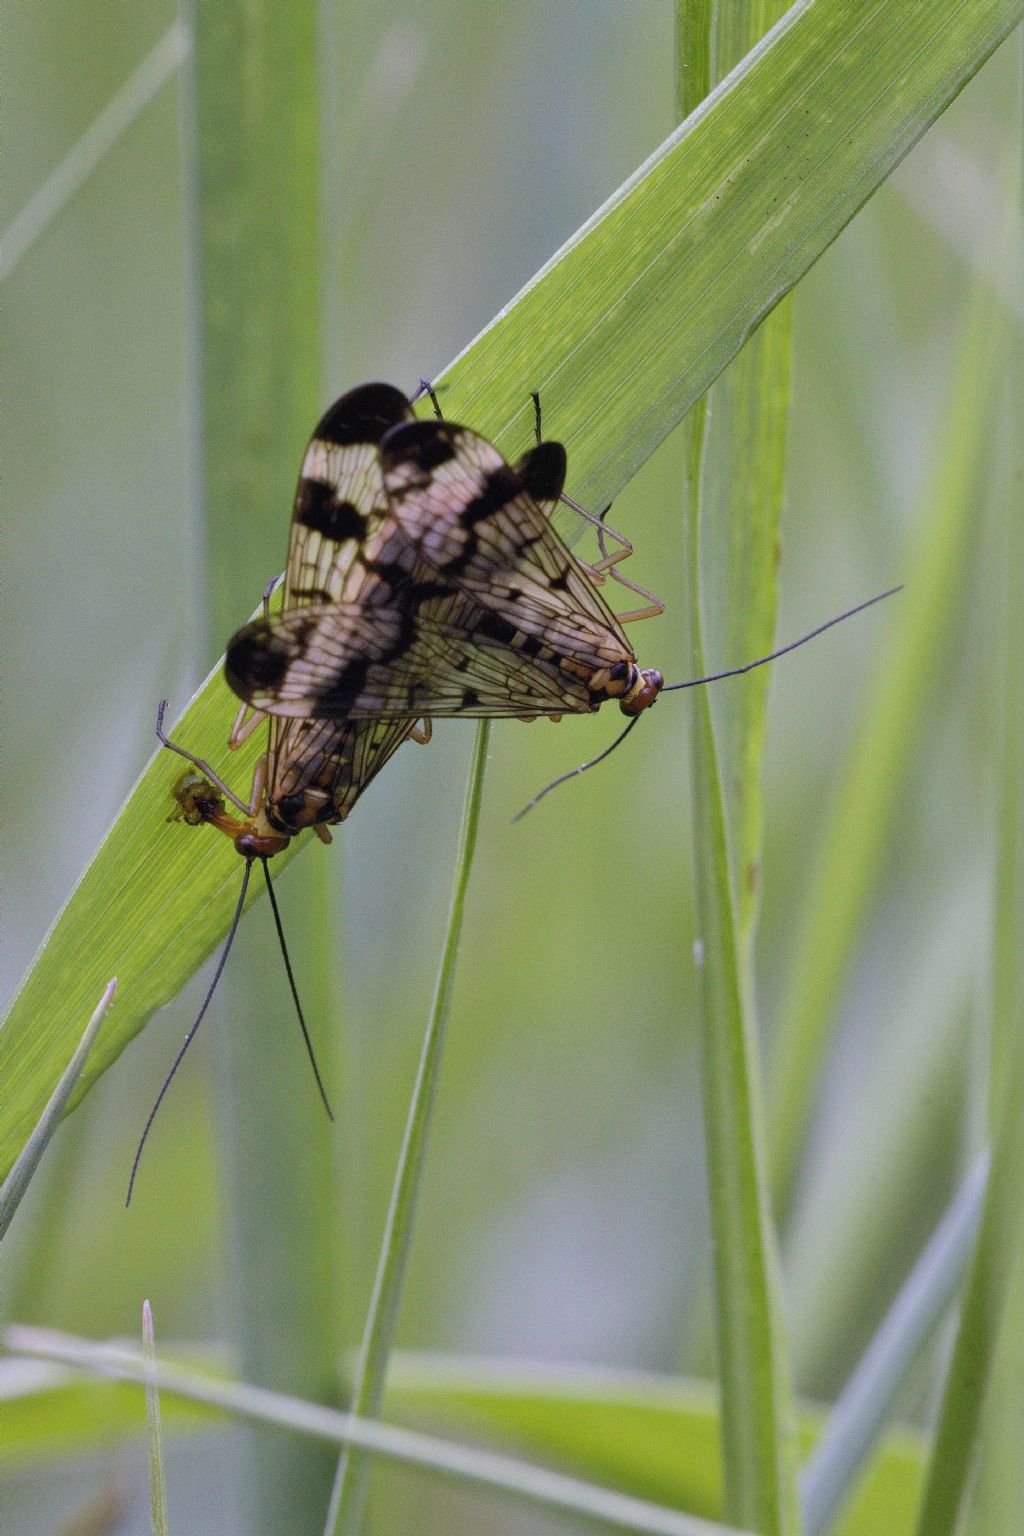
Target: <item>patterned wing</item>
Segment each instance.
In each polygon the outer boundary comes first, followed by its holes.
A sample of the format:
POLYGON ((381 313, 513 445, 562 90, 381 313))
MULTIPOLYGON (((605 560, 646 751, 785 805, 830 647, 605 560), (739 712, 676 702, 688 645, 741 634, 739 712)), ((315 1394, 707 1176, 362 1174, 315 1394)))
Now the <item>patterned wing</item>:
MULTIPOLYGON (((360 555, 366 539, 389 513, 380 470, 379 445, 386 430, 413 417, 403 393, 386 384, 366 384, 349 392, 334 403, 317 425, 304 456, 295 499, 281 613, 294 613, 340 596, 346 582, 360 569, 360 555)), ((360 794, 406 738, 416 720, 338 722, 291 718, 272 720, 268 798, 281 817, 295 827, 344 820, 360 794)))
POLYGON ((294 504, 282 610, 342 599, 346 579, 360 570, 360 553, 389 511, 382 481, 379 452, 381 440, 391 427, 414 420, 406 396, 388 384, 367 384, 350 391, 333 404, 318 423, 305 453, 294 504))
POLYGON ((343 821, 367 786, 406 739, 414 721, 407 718, 350 720, 297 718, 271 718, 273 776, 269 796, 278 816, 297 830, 302 826, 343 821))
POLYGON ((324 604, 299 613, 255 621, 235 636, 227 652, 226 671, 231 688, 250 704, 273 715, 303 719, 388 719, 420 716, 525 717, 594 710, 605 695, 587 688, 591 669, 562 658, 499 615, 437 585, 413 583, 400 604, 367 608, 358 603, 324 604))
POLYGON ((412 421, 388 430, 380 445, 380 462, 391 515, 377 519, 337 597, 312 608, 249 625, 232 640, 227 659, 227 680, 240 697, 276 716, 328 718, 396 717, 417 712, 428 715, 523 716, 590 711, 602 702, 609 669, 633 665, 634 655, 617 620, 549 523, 547 516, 560 494, 565 476, 565 451, 557 443, 541 443, 514 469, 479 435, 450 423, 412 421))
POLYGON ((380 454, 384 483, 393 512, 367 544, 367 559, 409 564, 410 556, 433 570, 438 578, 511 624, 513 631, 533 637, 559 656, 594 671, 624 662, 633 663, 636 657, 617 619, 550 523, 547 513, 562 491, 566 464, 564 449, 555 442, 540 443, 513 469, 489 442, 467 428, 439 421, 413 421, 391 428, 382 441, 380 454))

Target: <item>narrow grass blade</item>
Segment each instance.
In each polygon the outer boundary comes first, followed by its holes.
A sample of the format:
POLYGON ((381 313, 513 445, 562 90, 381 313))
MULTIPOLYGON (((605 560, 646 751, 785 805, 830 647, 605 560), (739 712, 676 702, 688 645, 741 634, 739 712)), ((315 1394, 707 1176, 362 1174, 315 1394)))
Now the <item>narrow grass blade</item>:
MULTIPOLYGON (((389 1360, 397 1324, 420 1187, 426 1159, 454 981, 465 901, 477 838, 490 726, 488 721, 479 722, 466 793, 446 936, 394 1182, 351 1400, 352 1411, 362 1417, 375 1418, 380 1412, 389 1360)), ((339 1461, 325 1527, 325 1536, 356 1536, 362 1526, 368 1469, 364 1459, 346 1447, 339 1461)))
MULTIPOLYGON (((693 832, 704 1113, 714 1258, 715 1318, 720 1387, 724 1506, 726 1517, 773 1536, 797 1530, 791 1407, 776 1285, 774 1242, 764 1190, 765 1160, 759 1123, 760 1086, 753 1023, 753 977, 749 961, 755 913, 751 875, 759 863, 761 765, 767 678, 762 675, 754 688, 744 687, 721 701, 729 793, 727 806, 710 690, 697 689, 691 743, 693 832)), ((784 475, 790 346, 787 314, 779 310, 693 411, 687 424, 688 560, 692 676, 707 673, 703 621, 707 568, 714 570, 712 610, 731 615, 723 654, 756 655, 770 651, 774 631, 777 522, 784 475), (717 536, 710 563, 703 548, 706 528, 717 536)), ((737 7, 723 36, 716 36, 711 10, 702 10, 703 30, 682 4, 677 34, 693 51, 689 64, 680 55, 679 100, 684 108, 697 85, 754 43, 767 18, 758 7, 737 7), (715 40, 723 46, 718 62, 711 57, 715 40)))
MULTIPOLYGON (((720 1519, 722 1494, 717 1395, 713 1383, 640 1371, 544 1364, 518 1360, 396 1352, 392 1357, 385 1405, 389 1417, 405 1414, 437 1425, 439 1433, 497 1440, 510 1455, 551 1465, 576 1477, 709 1520, 720 1519)), ((138 1431, 139 1393, 128 1381, 101 1380, 49 1360, 8 1355, 0 1364, 0 1393, 5 1429, 0 1464, 8 1469, 60 1452, 81 1454, 138 1431)), ((836 1528, 836 1536, 911 1536, 919 1498, 924 1449, 920 1436, 897 1429, 886 1435, 836 1528)), ((164 1390, 163 1415, 182 1430, 203 1428, 229 1411, 164 1390)), ((810 1449, 823 1426, 824 1414, 809 1406, 799 1413, 800 1447, 810 1449)), ((216 1367, 197 1357, 190 1373, 202 1392, 220 1376, 216 1367)))
POLYGON ((988 1175, 988 1156, 983 1155, 967 1177, 836 1402, 824 1432, 800 1478, 806 1536, 824 1536, 877 1445, 898 1392, 920 1350, 955 1297, 972 1254, 988 1175))
MULTIPOLYGON (((497 1491, 501 1491, 548 1508, 565 1510, 603 1522, 610 1527, 659 1536, 742 1536, 738 1529, 676 1511, 498 1454, 461 1447, 442 1440, 353 1415, 254 1386, 215 1381, 178 1367, 156 1362, 152 1374, 162 1392, 221 1407, 233 1415, 393 1459, 497 1491)), ((147 1364, 136 1352, 111 1346, 98 1345, 47 1330, 21 1327, 9 1329, 5 1340, 7 1348, 43 1359, 58 1360, 82 1369, 138 1382, 146 1381, 147 1364)))
POLYGON ((796 0, 762 41, 538 273, 444 374, 446 414, 468 420, 514 454, 529 445, 531 388, 541 391, 549 431, 571 445, 573 493, 586 505, 605 506, 720 373, 778 301, 806 271, 1024 13, 1024 0, 980 0, 951 8, 945 0, 796 0))
MULTIPOLYGON (((959 1324, 939 1412, 917 1536, 951 1536, 964 1529, 972 1482, 985 1451, 987 1416, 997 1408, 1009 1413, 1011 1422, 994 1428, 995 1442, 1016 1459, 1013 1467, 995 1465, 980 1485, 990 1502, 970 1528, 999 1536, 1020 1530, 1020 1301, 1024 1288, 1024 1212, 1021 1201, 1021 1180, 1024 1169, 1024 933, 1024 692, 1020 685, 1019 659, 1024 638, 1024 534, 1020 498, 1024 471, 1024 339, 1017 328, 1010 357, 1011 461, 1006 467, 997 558, 1002 582, 1000 610, 1006 641, 1003 649, 1000 732, 993 839, 994 885, 990 991, 992 1008, 989 1105, 993 1128, 992 1165, 976 1250, 964 1293, 959 1324)), ((1024 187, 1021 164, 1016 165, 1016 260, 1019 273, 1024 265, 1019 219, 1024 187)))
MULTIPOLYGON (((320 173, 321 5, 315 0, 268 6, 257 0, 194 0, 194 54, 186 129, 189 205, 196 301, 192 321, 197 409, 194 454, 204 523, 210 650, 219 649, 281 565, 299 461, 322 405, 320 334, 320 173)), ((227 1327, 247 1377, 307 1396, 329 1396, 338 1342, 335 1317, 325 1299, 338 1290, 329 1122, 310 1085, 293 1017, 265 1017, 282 964, 267 912, 265 923, 243 924, 226 978, 225 1000, 216 1031, 218 1118, 225 1165, 227 1327)), ((283 1530, 312 1530, 321 1517, 334 1459, 322 1449, 275 1436, 247 1434, 238 1479, 242 1523, 249 1536, 275 1536, 283 1530)), ((323 985, 312 1004, 306 955, 338 951, 330 901, 325 899, 330 855, 323 849, 290 910, 302 913, 302 989, 319 1048, 340 1011, 331 985, 323 985)), ((222 741, 230 709, 205 744, 222 741)))
MULTIPOLYGON (((783 294, 798 280, 1024 14, 1024 0, 977 0, 951 8, 944 0, 797 0, 772 32, 548 263, 445 373, 444 408, 494 439, 513 456, 530 444, 530 388, 540 389, 551 434, 571 444, 572 491, 589 505, 606 505, 703 393, 783 294)), ((152 764, 55 927, 0 1032, 0 1075, 11 1091, 0 1116, 0 1172, 13 1161, 68 1059, 87 1003, 114 970, 124 983, 117 1020, 80 1081, 82 1092, 222 937, 228 917, 231 853, 202 836, 162 835, 170 766, 152 764)), ((231 513, 212 525, 219 570, 230 562, 245 593, 256 592, 281 556, 262 547, 253 506, 273 503, 276 526, 290 499, 301 440, 315 416, 306 375, 297 383, 289 360, 306 355, 315 318, 308 277, 289 242, 309 235, 309 221, 288 216, 267 226, 262 211, 281 185, 300 192, 312 172, 304 159, 300 169, 283 123, 259 169, 273 188, 258 205, 267 244, 281 257, 279 288, 302 315, 295 325, 268 326, 262 304, 249 305, 247 284, 268 269, 237 257, 230 155, 222 156, 224 206, 223 245, 211 249, 229 271, 233 306, 209 314, 225 350, 207 352, 207 386, 221 398, 207 425, 221 465, 210 467, 231 513), (216 376, 245 341, 288 333, 289 347, 263 348, 259 368, 238 367, 237 396, 216 376)), ((218 60, 252 81, 274 80, 291 126, 304 99, 279 69, 240 71, 228 7, 201 5, 223 53, 210 55, 215 93, 218 60)), ((218 676, 190 716, 201 752, 227 735, 233 706, 218 676)), ((226 89, 215 106, 222 129, 247 120, 226 89)), ((295 47, 296 7, 281 13, 280 57, 295 47)), ((226 601, 218 574, 213 582, 215 621, 224 624, 226 601)), ((229 770, 244 785, 245 765, 229 770)))
MULTIPOLYGON (((765 1195, 766 1163, 759 1120, 757 1052, 744 1006, 720 767, 708 690, 696 689, 692 741, 692 790, 696 906, 699 928, 695 946, 699 977, 703 1092, 715 1273, 716 1334, 722 1397, 722 1435, 727 1517, 774 1536, 794 1529, 788 1393, 776 1297, 775 1254, 765 1195)), ((692 504, 689 553, 693 675, 702 675, 706 669, 701 619, 699 507, 692 504)), ((694 437, 695 463, 691 462, 691 490, 700 483, 701 434, 694 437)))
POLYGON ((166 1494, 166 1485, 160 1411, 159 1389, 156 1380, 156 1358, 154 1328, 150 1304, 147 1299, 143 1304, 143 1356, 145 1368, 145 1387, 149 1458, 151 1506, 151 1520, 153 1536, 169 1536, 166 1494))
POLYGON ((966 1505, 970 1474, 977 1455, 983 1410, 995 1366, 1006 1300, 1021 1250, 1022 1225, 1019 1197, 1021 1170, 1024 1165, 1024 1034, 1019 1034, 1017 1059, 1006 1085, 1004 1112, 993 1146, 991 1172, 977 1244, 964 1295, 959 1326, 939 1416, 920 1515, 917 1536, 954 1536, 961 1524, 966 1505))
POLYGON ((780 1005, 769 1078, 769 1128, 776 1204, 781 1208, 788 1199, 842 991, 884 862, 890 832, 934 691, 942 685, 946 648, 954 638, 975 527, 974 509, 1000 376, 997 361, 1002 320, 989 288, 979 285, 973 297, 950 387, 937 464, 923 498, 925 509, 915 547, 901 576, 906 588, 889 618, 892 637, 885 644, 808 878, 780 1005))
POLYGON ((116 991, 117 977, 110 980, 67 1067, 64 1071, 44 1111, 0 1189, 0 1240, 5 1235, 17 1208, 60 1120, 98 1033, 103 1019, 116 991))
POLYGON ((0 234, 0 282, 6 280, 36 241, 73 198, 105 158, 186 59, 190 46, 189 34, 182 20, 176 20, 67 154, 0 234))

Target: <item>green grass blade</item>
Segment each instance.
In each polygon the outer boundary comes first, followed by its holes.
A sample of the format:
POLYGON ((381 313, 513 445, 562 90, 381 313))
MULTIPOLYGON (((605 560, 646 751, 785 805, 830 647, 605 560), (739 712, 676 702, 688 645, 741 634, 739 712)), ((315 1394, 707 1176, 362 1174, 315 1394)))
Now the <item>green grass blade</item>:
MULTIPOLYGON (((321 8, 316 0, 269 7, 257 0, 196 0, 189 172, 198 302, 194 319, 199 411, 197 431, 206 537, 209 621, 215 652, 248 611, 283 558, 298 465, 322 402, 319 311, 321 8)), ((264 911, 260 924, 242 925, 216 1020, 218 1125, 224 1158, 227 1326, 246 1378, 308 1396, 328 1398, 333 1390, 338 1334, 331 1299, 337 1291, 331 1127, 312 1088, 289 998, 267 1009, 282 967, 270 915, 264 911)), ((253 1535, 314 1527, 322 1515, 334 1459, 322 1448, 277 1436, 246 1435, 239 1478, 243 1525, 253 1535)), ((337 952, 326 893, 328 852, 288 904, 292 932, 300 983, 319 1055, 338 1012, 329 983, 318 987, 314 1006, 306 955, 337 952)), ((229 709, 205 744, 222 741, 229 709)), ((327 982, 328 960, 316 980, 327 982)))
POLYGON ((800 1481, 806 1536, 824 1536, 881 1436, 899 1389, 924 1344, 956 1295, 973 1250, 988 1174, 988 1157, 983 1155, 964 1182, 839 1397, 824 1432, 802 1474, 800 1481))
POLYGON ((73 1054, 40 1118, 0 1189, 0 1240, 4 1236, 60 1120, 95 1041, 101 1024, 116 991, 117 979, 112 978, 105 989, 73 1054))
MULTIPOLYGON (((648 1373, 482 1359, 400 1354, 395 1357, 386 1406, 447 1427, 498 1436, 525 1455, 543 1458, 574 1472, 712 1518, 721 1518, 724 1500, 717 1394, 710 1383, 648 1373)), ((902 1430, 889 1436, 835 1529, 838 1536, 909 1536, 916 1515, 924 1450, 920 1438, 902 1430)), ((801 1449, 811 1449, 822 1429, 826 1416, 810 1406, 796 1416, 801 1449)))
POLYGON ((966 1505, 970 1476, 977 1454, 986 1395, 994 1372, 1007 1297, 1018 1265, 1024 1233, 1019 1198, 1021 1169, 1024 1165, 1024 1034, 1018 1034, 1017 1056, 1005 1086, 1004 1114, 993 1147, 991 1172, 976 1250, 966 1285, 958 1331, 937 1426, 917 1531, 919 1536, 954 1536, 960 1528, 966 1505))
MULTIPOLYGON (((776 1534, 793 1530, 787 1387, 777 1302, 773 1239, 765 1195, 766 1162, 759 1119, 759 1089, 756 1045, 744 1007, 721 775, 708 689, 696 689, 692 743, 692 798, 703 1091, 714 1258, 717 1354, 722 1394, 722 1431, 727 1517, 759 1531, 776 1534)), ((696 676, 707 673, 701 621, 699 515, 693 505, 690 530, 691 662, 696 676)), ((699 456, 699 431, 693 441, 699 456)))
MULTIPOLYGON (((1024 1218, 1020 1196, 1024 1154, 1024 876, 1024 692, 1020 685, 1019 659, 1024 638, 1024 522, 1021 517, 1021 487, 1024 479, 1024 341, 1019 327, 1013 331, 1010 358, 1010 460, 1001 484, 1003 507, 993 554, 998 564, 1001 615, 1004 634, 994 822, 994 885, 990 990, 992 1013, 989 1103, 993 1130, 991 1171, 978 1240, 962 1303, 960 1320, 939 1413, 917 1536, 951 1536, 966 1528, 999 1536, 1020 1530, 1021 1488, 1019 1469, 1021 1384, 1018 1353, 1022 1334, 1020 1304, 1024 1289, 1024 1218), (974 1477, 984 1503, 969 1526, 964 1527, 974 1477), (989 1434, 995 1442, 996 1460, 978 1479, 989 1434), (999 1447, 1015 1458, 1013 1463, 999 1462, 999 1447), (985 1425, 1002 1412, 1007 1421, 985 1425)), ((1024 266, 1019 218, 1024 195, 1021 165, 1016 171, 1015 255, 1018 273, 1024 266)))
MULTIPOLYGON (((220 1407, 239 1417, 341 1445, 357 1446, 362 1450, 513 1495, 548 1508, 561 1509, 602 1522, 611 1527, 657 1536, 743 1536, 736 1528, 686 1514, 497 1454, 468 1448, 250 1385, 219 1381, 179 1367, 157 1362, 152 1374, 164 1395, 179 1394, 202 1403, 220 1407)), ((43 1359, 56 1360, 123 1379, 145 1381, 147 1366, 137 1353, 112 1346, 98 1345, 48 1330, 21 1327, 7 1331, 6 1346, 43 1359)))
POLYGON ((153 1536, 168 1536, 168 1519, 159 1391, 155 1376, 156 1366, 155 1338, 151 1308, 147 1299, 143 1304, 143 1357, 145 1365, 145 1388, 149 1459, 151 1506, 151 1523, 153 1536))
MULTIPOLYGON (((791 1403, 777 1289, 774 1243, 764 1186, 766 1161, 759 1121, 760 1086, 753 1018, 752 940, 756 910, 754 896, 760 853, 760 784, 767 675, 754 673, 753 686, 726 690, 718 703, 722 760, 710 690, 697 689, 692 739, 692 806, 704 1116, 713 1239, 716 1337, 722 1404, 721 1427, 726 1517, 762 1532, 781 1533, 797 1530, 791 1403)), ((791 350, 788 305, 778 309, 692 413, 687 431, 689 501, 688 554, 692 675, 707 674, 704 609, 729 615, 718 654, 752 659, 771 650, 776 606, 777 532, 784 478, 791 350)), ((719 64, 726 66, 757 41, 757 28, 768 21, 759 7, 737 7, 717 39, 719 64)), ((706 14, 703 38, 690 29, 690 42, 710 61, 677 80, 682 103, 698 78, 711 74, 712 18, 706 14)), ((682 39, 687 29, 684 5, 679 30, 682 39)))
POLYGON ((995 363, 1003 320, 991 291, 979 285, 966 320, 958 359, 951 379, 937 462, 924 498, 927 511, 905 569, 896 574, 907 584, 890 609, 891 639, 886 641, 806 884, 778 1016, 769 1083, 769 1125, 776 1203, 786 1203, 796 1170, 821 1067, 844 984, 884 861, 890 832, 935 691, 942 686, 947 648, 954 639, 975 528, 976 492, 991 428, 991 412, 1000 382, 995 363))
MULTIPOLYGON (((490 727, 488 720, 479 723, 466 793, 446 935, 392 1192, 351 1401, 351 1410, 361 1417, 375 1418, 381 1410, 389 1358, 394 1339, 430 1133, 454 983, 465 901, 477 838, 490 727)), ((368 1467, 364 1458, 346 1447, 339 1460, 325 1527, 325 1536, 357 1536, 363 1523, 368 1467)))
MULTIPOLYGON (((435 1424, 438 1433, 498 1442, 508 1454, 543 1462, 578 1478, 711 1521, 721 1518, 722 1490, 717 1398, 713 1384, 650 1373, 399 1352, 393 1355, 386 1400, 388 1414, 435 1424)), ((0 1395, 6 1428, 0 1464, 11 1469, 57 1451, 82 1453, 138 1431, 139 1393, 128 1381, 103 1380, 51 1363, 66 1356, 89 1368, 110 1349, 46 1332, 21 1330, 18 1336, 44 1357, 37 1360, 9 1356, 0 1365, 0 1395)), ((319 1433, 325 1410, 221 1380, 213 1369, 197 1360, 193 1366, 161 1364, 175 1379, 162 1375, 164 1419, 181 1430, 202 1428, 228 1411, 265 1413, 267 1421, 302 1432, 319 1433)), ((836 1536, 911 1536, 917 1507, 924 1448, 918 1436, 903 1431, 889 1433, 836 1528, 836 1536)), ((799 1416, 800 1445, 809 1449, 822 1429, 824 1414, 808 1407, 799 1416)), ((139 1357, 119 1353, 141 1381, 139 1357)), ((329 1425, 343 1427, 347 1418, 328 1409, 329 1425)))
POLYGON ((1023 14, 1022 0, 991 0, 952 8, 943 0, 874 0, 852 9, 844 0, 798 0, 760 44, 547 264, 445 374, 447 414, 468 420, 513 451, 528 445, 531 422, 528 388, 540 389, 549 433, 570 444, 572 490, 586 505, 605 506, 712 383, 761 321, 817 258, 1023 14))
MULTIPOLYGON (((541 389, 550 433, 570 443, 572 491, 594 506, 608 502, 711 383, 768 311, 816 258, 1020 18, 1024 0, 979 0, 952 8, 943 0, 881 0, 853 9, 840 0, 801 0, 757 49, 548 264, 447 372, 444 405, 515 453, 530 441, 529 388, 541 389)), ((81 1077, 80 1095, 160 1005, 174 994, 225 930, 234 880, 231 850, 213 848, 214 838, 161 828, 171 767, 161 761, 144 777, 54 929, 0 1033, 0 1075, 10 1090, 0 1120, 0 1172, 11 1166, 78 1040, 78 1022, 110 973, 123 981, 118 1013, 81 1077)), ((260 371, 233 405, 259 424, 241 444, 245 458, 211 475, 235 501, 222 535, 247 599, 276 564, 302 438, 314 418, 308 384, 260 371), (252 508, 272 503, 276 530, 264 550, 252 508)), ((233 706, 216 680, 190 716, 186 733, 207 755, 225 738, 233 706)), ((281 289, 305 319, 275 351, 278 368, 305 351, 303 326, 314 324, 315 306, 295 270, 282 270, 281 289)), ((259 330, 263 310, 257 307, 223 332, 225 347, 259 330)), ((222 413, 225 463, 242 425, 222 413)), ((273 239, 293 236, 296 220, 275 218, 273 239)), ((238 763, 231 780, 246 783, 245 764, 238 763)))

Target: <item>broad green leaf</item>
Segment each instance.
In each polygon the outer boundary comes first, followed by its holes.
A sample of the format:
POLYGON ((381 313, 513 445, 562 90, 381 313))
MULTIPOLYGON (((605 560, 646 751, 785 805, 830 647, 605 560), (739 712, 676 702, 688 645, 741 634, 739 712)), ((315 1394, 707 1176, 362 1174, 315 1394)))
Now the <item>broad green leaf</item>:
MULTIPOLYGON (((542 392, 548 432, 572 445, 572 492, 596 507, 609 501, 715 378, 781 296, 793 285, 1020 18, 1024 0, 980 0, 951 9, 943 0, 877 0, 854 9, 840 0, 805 0, 792 8, 764 42, 614 195, 457 360, 445 377, 444 406, 516 452, 530 440, 528 388, 542 392)), ((81 1020, 111 973, 121 978, 121 996, 82 1079, 83 1092, 161 1003, 173 995, 226 928, 237 873, 230 850, 211 835, 162 826, 173 767, 160 761, 144 776, 55 927, 0 1034, 0 1074, 7 1090, 0 1126, 0 1173, 7 1169, 36 1120, 77 1040, 81 1020)), ((225 737, 233 709, 221 684, 214 680, 189 717, 184 735, 210 756, 225 737)), ((245 765, 231 773, 245 784, 245 765)))

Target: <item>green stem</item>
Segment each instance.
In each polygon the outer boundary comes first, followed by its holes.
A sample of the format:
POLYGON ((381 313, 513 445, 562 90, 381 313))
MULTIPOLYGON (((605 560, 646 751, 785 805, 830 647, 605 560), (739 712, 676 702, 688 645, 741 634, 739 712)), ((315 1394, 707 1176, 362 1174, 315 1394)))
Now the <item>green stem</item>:
MULTIPOLYGON (((757 1531, 779 1536, 798 1529, 788 1371, 782 1332, 774 1241, 766 1191, 767 1161, 760 1118, 761 1085, 753 1017, 752 939, 756 915, 753 880, 760 852, 760 784, 766 679, 760 678, 754 691, 735 697, 726 743, 732 789, 727 803, 709 690, 695 690, 692 742, 692 804, 703 1097, 714 1257, 715 1314, 721 1401, 721 1435, 726 1519, 757 1531), (739 854, 730 858, 730 820, 739 854)), ((781 504, 788 412, 789 316, 776 315, 715 385, 715 413, 721 397, 726 419, 719 452, 713 453, 709 396, 695 404, 687 425, 687 551, 693 676, 707 674, 702 599, 701 523, 705 512, 714 517, 716 537, 726 539, 720 563, 729 573, 729 599, 743 618, 733 639, 756 654, 770 645, 774 629, 776 527, 781 504), (710 488, 722 492, 714 505, 706 507, 710 488)), ((731 9, 714 58, 717 10, 705 0, 680 0, 676 23, 679 46, 677 93, 680 109, 693 111, 719 71, 756 42, 771 18, 751 4, 731 9)))
MULTIPOLYGON (((489 721, 479 722, 467 788, 447 931, 396 1172, 351 1402, 351 1411, 363 1419, 379 1416, 400 1305, 418 1200, 427 1151, 453 988, 466 893, 476 844, 489 734, 489 721)), ((354 1536, 361 1528, 366 1495, 368 1467, 365 1457, 346 1446, 339 1459, 325 1529, 325 1536, 354 1536)))

